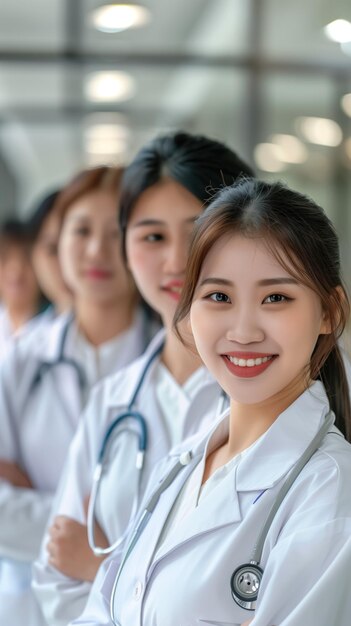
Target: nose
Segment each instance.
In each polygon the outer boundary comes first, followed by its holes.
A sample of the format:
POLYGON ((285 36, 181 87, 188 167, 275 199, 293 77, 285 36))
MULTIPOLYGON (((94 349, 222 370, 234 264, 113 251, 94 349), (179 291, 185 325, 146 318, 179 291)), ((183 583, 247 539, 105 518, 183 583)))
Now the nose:
POLYGON ((165 252, 164 270, 166 274, 173 275, 179 275, 184 274, 188 257, 188 249, 187 242, 181 239, 181 237, 175 237, 170 243, 165 252))
POLYGON ((254 312, 246 307, 241 307, 235 312, 231 314, 226 334, 226 339, 231 342, 235 342, 241 345, 247 345, 253 343, 259 343, 263 341, 265 337, 265 333, 259 319, 259 316, 254 312))
POLYGON ((90 237, 88 242, 87 249, 87 254, 92 258, 100 258, 104 253, 106 246, 104 246, 104 238, 102 235, 96 234, 94 236, 90 237))

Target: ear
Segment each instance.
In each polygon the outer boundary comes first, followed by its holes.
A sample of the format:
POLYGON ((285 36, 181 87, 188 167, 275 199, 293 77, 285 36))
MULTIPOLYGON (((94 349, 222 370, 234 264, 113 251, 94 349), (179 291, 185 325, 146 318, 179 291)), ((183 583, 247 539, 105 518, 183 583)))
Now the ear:
POLYGON ((342 286, 337 286, 331 298, 332 311, 324 311, 321 324, 320 334, 330 334, 337 329, 341 321, 341 312, 344 307, 344 304, 346 304, 346 295, 344 290, 342 286))

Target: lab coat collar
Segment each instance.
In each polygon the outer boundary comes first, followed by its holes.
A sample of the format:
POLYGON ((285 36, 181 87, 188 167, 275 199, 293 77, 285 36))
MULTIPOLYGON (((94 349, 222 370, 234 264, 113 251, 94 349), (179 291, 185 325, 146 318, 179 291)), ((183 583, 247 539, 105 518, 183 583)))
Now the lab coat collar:
MULTIPOLYGON (((105 380, 105 383, 108 388, 106 395, 106 403, 109 408, 117 409, 128 405, 146 365, 152 354, 164 343, 165 337, 165 330, 161 329, 152 340, 144 353, 116 375, 105 380), (119 383, 123 379, 123 386, 119 383)), ((210 383, 217 384, 210 372, 203 367, 199 371, 199 376, 201 376, 201 384, 199 388, 207 387, 210 383)), ((144 384, 148 386, 148 381, 152 378, 154 370, 159 362, 158 356, 150 366, 144 384)))
MULTIPOLYGON (((150 342, 144 353, 116 374, 105 379, 106 393, 106 404, 109 409, 117 409, 128 405, 135 391, 136 385, 140 378, 148 361, 153 353, 163 344, 165 335, 164 329, 161 329, 150 342)), ((150 366, 144 382, 147 385, 159 359, 157 357, 150 366)))
MULTIPOLYGON (((238 491, 253 491, 267 489, 275 485, 292 467, 298 460, 317 432, 329 410, 329 402, 323 385, 320 381, 316 381, 282 413, 278 417, 272 425, 247 451, 242 457, 237 469, 236 486, 238 491)), ((201 441, 192 449, 195 456, 202 450, 206 455, 228 437, 229 429, 229 408, 219 419, 205 441, 201 441)))
MULTIPOLYGON (((281 480, 298 460, 318 430, 329 409, 329 404, 323 385, 317 381, 306 391, 285 411, 277 419, 267 432, 254 443, 241 458, 237 466, 224 479, 220 487, 222 504, 218 507, 218 493, 216 489, 206 495, 206 516, 204 517, 202 507, 195 508, 189 516, 167 538, 157 553, 148 573, 149 578, 158 562, 173 550, 191 538, 227 525, 240 522, 241 516, 239 493, 247 491, 261 491, 272 487, 281 480)), ((229 427, 229 411, 225 411, 209 435, 192 448, 192 460, 188 469, 184 473, 186 479, 199 461, 202 465, 208 453, 228 437, 229 427)), ((170 508, 185 481, 183 476, 180 483, 171 485, 168 496, 162 508, 158 506, 159 528, 155 535, 159 536, 170 508)), ((179 446, 178 453, 182 450, 179 446)))
MULTIPOLYGON (((44 326, 40 335, 36 333, 33 338, 35 342, 33 345, 34 352, 40 361, 53 362, 57 360, 63 332, 67 324, 71 324, 71 327, 68 331, 68 336, 75 326, 72 312, 67 312, 58 316, 50 323, 44 326)), ((69 355, 69 348, 66 353, 65 349, 65 355, 69 355)), ((67 339, 67 349, 69 343, 69 339, 67 339)))

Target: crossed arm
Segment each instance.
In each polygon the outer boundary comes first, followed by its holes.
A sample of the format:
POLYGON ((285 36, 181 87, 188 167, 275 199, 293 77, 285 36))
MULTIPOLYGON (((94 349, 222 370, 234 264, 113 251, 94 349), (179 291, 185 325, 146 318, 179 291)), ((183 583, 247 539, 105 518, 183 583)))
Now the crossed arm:
MULTIPOLYGON (((63 515, 55 516, 52 524, 49 529, 49 541, 46 547, 49 554, 49 563, 66 576, 83 581, 92 582, 96 575, 98 569, 105 557, 103 556, 95 556, 88 543, 87 530, 87 526, 78 522, 71 518, 63 515)), ((96 523, 95 534, 98 545, 108 548, 108 542, 106 536, 96 523)), ((87 510, 88 503, 86 500, 85 505, 85 510, 87 510)))
POLYGON ((0 479, 3 479, 10 483, 12 486, 20 488, 33 488, 32 484, 28 476, 25 471, 20 468, 19 465, 13 462, 2 460, 0 460, 0 479))

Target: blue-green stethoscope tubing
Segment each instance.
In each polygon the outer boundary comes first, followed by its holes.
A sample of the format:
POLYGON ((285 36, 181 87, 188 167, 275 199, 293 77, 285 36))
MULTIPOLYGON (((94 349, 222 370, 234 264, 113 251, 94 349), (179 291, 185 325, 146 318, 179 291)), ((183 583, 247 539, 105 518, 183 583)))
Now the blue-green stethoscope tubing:
MULTIPOLYGON (((106 432, 100 450, 96 467, 94 473, 92 486, 88 509, 87 520, 87 531, 89 544, 95 555, 105 555, 109 554, 119 547, 125 540, 131 529, 130 526, 134 519, 140 503, 140 485, 148 439, 148 432, 146 420, 142 413, 134 409, 138 398, 139 393, 149 369, 155 360, 163 350, 164 345, 163 343, 154 350, 150 356, 144 367, 136 386, 129 404, 125 411, 116 416, 106 432), (121 433, 129 432, 138 438, 138 448, 136 456, 135 465, 138 475, 137 488, 133 500, 129 521, 123 534, 114 542, 109 546, 104 548, 96 544, 94 533, 96 502, 104 466, 104 461, 107 457, 109 446, 112 440, 112 436, 116 430, 115 440, 121 433), (134 428, 130 427, 132 422, 134 422, 134 428), (119 428, 123 422, 126 426, 119 428)), ((226 395, 223 391, 219 400, 216 415, 224 410, 226 402, 226 395)))
POLYGON ((60 339, 58 353, 56 359, 52 361, 42 361, 38 366, 38 368, 34 376, 29 391, 30 395, 42 380, 48 371, 62 364, 66 365, 74 370, 77 376, 80 392, 82 393, 87 390, 88 384, 87 378, 83 368, 78 361, 71 357, 65 356, 65 350, 67 337, 69 329, 74 318, 74 314, 69 314, 67 321, 62 329, 62 333, 60 339))
MULTIPOLYGON (((240 607, 254 612, 264 571, 260 564, 262 556, 264 544, 274 519, 286 495, 307 463, 320 446, 334 422, 334 415, 330 410, 317 433, 289 474, 278 493, 255 543, 250 560, 235 569, 230 580, 230 587, 232 598, 240 607)), ((182 469, 192 461, 192 455, 190 451, 181 455, 176 463, 151 497, 140 517, 129 543, 115 580, 110 599, 110 613, 112 621, 115 626, 121 626, 120 622, 115 619, 115 599, 118 583, 125 564, 149 521, 161 495, 172 483, 182 469)), ((201 454, 196 462, 201 461, 201 454)))
POLYGON ((138 438, 138 447, 136 457, 135 466, 138 473, 138 479, 136 492, 134 496, 130 516, 130 523, 134 518, 138 507, 140 496, 140 484, 144 461, 148 440, 148 433, 146 420, 142 413, 134 409, 140 390, 149 371, 151 366, 163 350, 164 344, 163 341, 153 352, 148 359, 138 380, 133 394, 129 403, 125 410, 118 414, 110 425, 106 432, 99 452, 97 464, 95 468, 87 515, 87 527, 88 541, 91 548, 95 555, 105 555, 109 554, 120 546, 123 542, 129 530, 129 523, 124 533, 114 542, 109 546, 104 548, 96 544, 94 531, 96 502, 98 494, 104 466, 104 462, 108 454, 109 446, 112 441, 112 436, 116 431, 116 437, 122 433, 129 432, 138 438), (133 422, 135 427, 130 427, 133 422))

